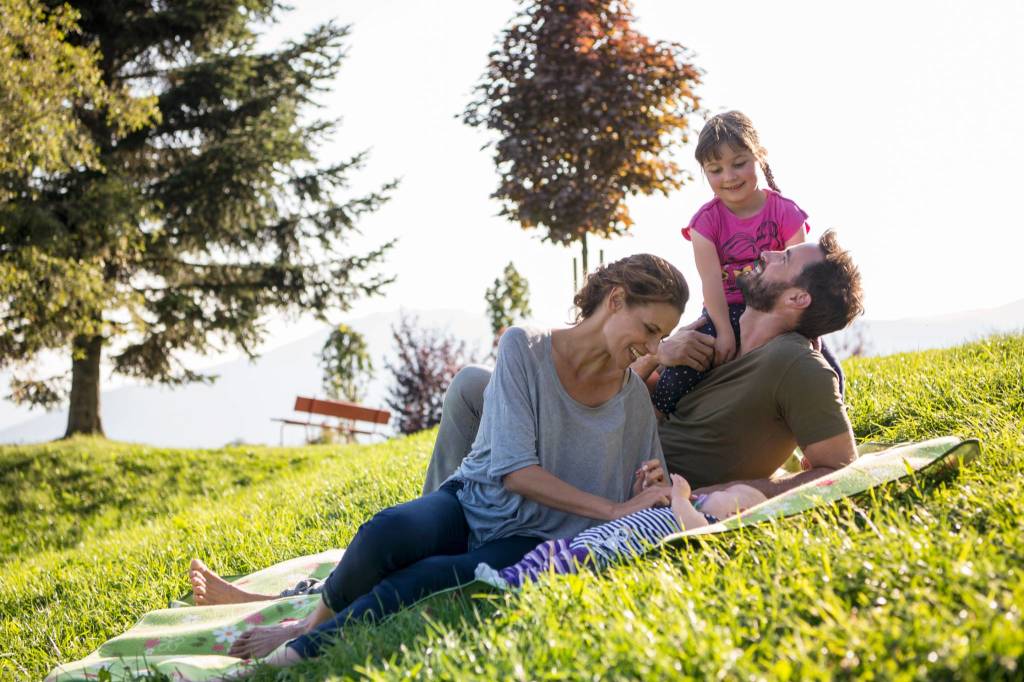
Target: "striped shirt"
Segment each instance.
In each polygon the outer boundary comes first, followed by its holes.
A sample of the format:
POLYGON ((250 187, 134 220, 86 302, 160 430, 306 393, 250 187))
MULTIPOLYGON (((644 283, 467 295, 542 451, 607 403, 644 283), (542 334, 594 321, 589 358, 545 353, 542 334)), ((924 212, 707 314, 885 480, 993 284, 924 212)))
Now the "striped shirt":
MULTIPOLYGON (((526 582, 536 581, 543 573, 574 574, 583 566, 596 571, 622 560, 640 555, 668 536, 683 530, 669 507, 643 510, 583 531, 574 537, 543 542, 513 565, 497 570, 486 564, 480 564, 476 569, 476 578, 500 588, 519 587, 526 582)), ((710 524, 719 522, 714 516, 703 513, 710 524)))
POLYGON ((623 558, 641 554, 667 536, 683 530, 669 507, 645 509, 586 530, 576 535, 571 542, 572 549, 583 548, 588 550, 597 568, 602 568, 623 558))

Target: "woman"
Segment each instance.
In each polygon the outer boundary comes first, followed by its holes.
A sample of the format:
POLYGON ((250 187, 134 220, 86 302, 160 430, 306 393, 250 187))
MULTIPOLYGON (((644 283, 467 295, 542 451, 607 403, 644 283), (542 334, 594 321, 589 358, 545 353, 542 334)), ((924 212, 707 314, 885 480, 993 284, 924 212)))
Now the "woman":
MULTIPOLYGON (((435 492, 378 513, 361 527, 322 589, 322 601, 312 615, 298 623, 249 630, 233 644, 232 656, 260 657, 288 642, 265 661, 282 667, 312 656, 351 619, 383 616, 437 591, 473 580, 475 567, 482 562, 499 569, 515 563, 541 541, 574 535, 596 524, 668 501, 663 458, 647 387, 628 366, 642 355, 656 352, 658 343, 676 327, 689 295, 681 272, 660 257, 643 254, 622 259, 593 272, 573 301, 579 310, 574 327, 541 331, 512 327, 501 338, 494 373, 486 389, 481 424, 472 450, 454 474, 435 492)), ((193 571, 194 590, 217 577, 193 571)))

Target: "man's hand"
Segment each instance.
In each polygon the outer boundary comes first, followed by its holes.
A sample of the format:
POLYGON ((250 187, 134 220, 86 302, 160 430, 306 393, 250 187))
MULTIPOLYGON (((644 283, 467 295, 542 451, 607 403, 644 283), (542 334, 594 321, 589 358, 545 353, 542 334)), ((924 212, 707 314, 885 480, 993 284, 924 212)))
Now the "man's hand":
POLYGON ((710 368, 715 353, 715 337, 695 331, 707 322, 706 318, 702 316, 692 323, 681 328, 660 344, 657 355, 658 362, 667 367, 683 365, 688 366, 699 371, 705 371, 710 368))

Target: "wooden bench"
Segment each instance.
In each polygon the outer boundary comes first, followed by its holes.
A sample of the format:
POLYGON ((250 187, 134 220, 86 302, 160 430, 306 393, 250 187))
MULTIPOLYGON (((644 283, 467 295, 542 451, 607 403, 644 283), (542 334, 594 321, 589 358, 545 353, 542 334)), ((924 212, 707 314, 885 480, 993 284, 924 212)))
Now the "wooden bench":
POLYGON ((307 433, 307 441, 309 441, 309 428, 314 427, 324 430, 330 430, 345 434, 351 438, 357 434, 370 435, 385 435, 377 431, 378 426, 389 422, 391 414, 388 410, 372 408, 346 401, 322 399, 299 396, 295 399, 294 411, 307 413, 305 420, 284 418, 275 418, 271 420, 281 422, 280 439, 283 446, 283 433, 285 426, 292 425, 305 426, 307 433), (339 420, 333 423, 327 420, 314 421, 314 415, 321 415, 339 420), (371 430, 356 427, 361 423, 373 424, 371 430))

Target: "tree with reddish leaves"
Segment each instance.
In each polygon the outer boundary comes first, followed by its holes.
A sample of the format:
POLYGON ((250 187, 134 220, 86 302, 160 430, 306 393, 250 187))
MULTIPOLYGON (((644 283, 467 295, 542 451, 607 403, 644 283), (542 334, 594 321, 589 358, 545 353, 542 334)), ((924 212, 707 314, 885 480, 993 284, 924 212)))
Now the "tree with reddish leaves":
POLYGON ((403 314, 397 326, 392 327, 392 334, 397 347, 397 357, 393 360, 385 360, 385 367, 393 374, 394 382, 385 401, 397 416, 397 426, 401 433, 408 434, 429 428, 440 422, 445 391, 460 368, 474 359, 465 342, 441 331, 420 327, 416 318, 403 314))
POLYGON ((690 116, 700 108, 693 88, 700 83, 701 71, 689 62, 690 53, 678 43, 654 41, 633 29, 634 17, 626 0, 539 0, 529 3, 510 21, 475 92, 477 99, 466 107, 462 120, 472 126, 484 126, 498 133, 493 155, 502 180, 492 196, 501 202, 501 214, 519 222, 523 228, 545 227, 544 240, 567 246, 580 241, 587 271, 587 233, 607 237, 624 235, 633 223, 625 203, 626 195, 664 193, 677 189, 690 177, 669 157, 672 149, 688 140, 690 116))

